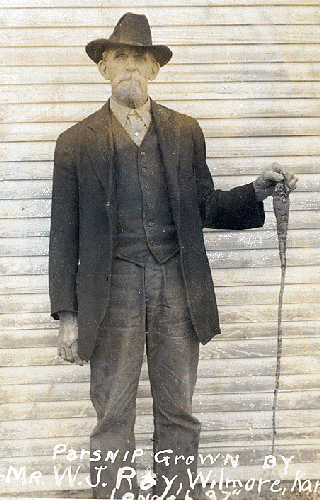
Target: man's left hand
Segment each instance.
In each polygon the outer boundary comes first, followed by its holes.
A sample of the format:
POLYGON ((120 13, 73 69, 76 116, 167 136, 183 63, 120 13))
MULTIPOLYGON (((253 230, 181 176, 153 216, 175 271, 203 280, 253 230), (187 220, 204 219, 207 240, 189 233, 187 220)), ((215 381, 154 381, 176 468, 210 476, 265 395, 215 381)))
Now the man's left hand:
POLYGON ((277 183, 284 180, 290 191, 296 189, 296 184, 298 179, 292 171, 286 170, 277 163, 273 163, 270 167, 265 169, 261 174, 253 183, 257 200, 258 201, 262 201, 273 194, 277 183))

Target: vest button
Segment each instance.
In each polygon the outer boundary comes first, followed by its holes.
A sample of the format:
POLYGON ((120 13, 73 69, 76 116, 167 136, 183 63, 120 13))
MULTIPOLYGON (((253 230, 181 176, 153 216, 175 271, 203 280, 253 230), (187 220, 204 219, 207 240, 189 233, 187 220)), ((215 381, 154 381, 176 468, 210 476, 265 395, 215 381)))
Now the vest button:
POLYGON ((145 156, 146 153, 143 151, 141 151, 140 154, 141 156, 145 156))
POLYGON ((147 171, 148 170, 144 167, 141 169, 143 173, 146 173, 147 171))
POLYGON ((154 226, 154 222, 149 222, 148 225, 149 227, 153 227, 154 226))

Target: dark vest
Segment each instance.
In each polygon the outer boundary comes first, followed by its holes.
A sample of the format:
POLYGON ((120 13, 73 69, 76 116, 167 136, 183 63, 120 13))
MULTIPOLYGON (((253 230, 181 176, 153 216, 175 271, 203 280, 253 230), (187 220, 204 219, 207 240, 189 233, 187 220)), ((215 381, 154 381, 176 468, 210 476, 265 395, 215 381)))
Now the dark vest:
POLYGON ((177 253, 179 247, 176 228, 173 219, 168 192, 163 162, 153 121, 140 146, 136 145, 117 119, 112 116, 115 146, 115 172, 117 200, 117 235, 115 251, 115 255, 119 257, 141 265, 145 263, 151 252, 159 263, 164 263, 177 253))

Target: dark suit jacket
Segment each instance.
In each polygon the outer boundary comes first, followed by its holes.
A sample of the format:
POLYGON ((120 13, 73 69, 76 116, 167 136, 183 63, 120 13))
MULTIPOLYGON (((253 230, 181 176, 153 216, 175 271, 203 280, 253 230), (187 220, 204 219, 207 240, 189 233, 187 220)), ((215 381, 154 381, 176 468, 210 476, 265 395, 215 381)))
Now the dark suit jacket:
MULTIPOLYGON (((53 186, 49 271, 50 277, 50 294, 53 317, 57 318, 59 310, 78 311, 79 337, 79 356, 84 359, 89 359, 94 347, 99 326, 108 306, 113 250, 113 238, 116 217, 115 190, 113 171, 114 146, 111 124, 109 102, 98 111, 61 134, 56 144, 53 186)), ((218 315, 212 280, 204 245, 202 228, 242 229, 262 226, 264 222, 263 204, 256 202, 253 186, 249 184, 226 191, 215 190, 207 165, 204 137, 196 120, 152 102, 152 113, 164 162, 173 216, 178 232, 183 273, 192 320, 200 342, 205 343, 220 332, 218 315)))

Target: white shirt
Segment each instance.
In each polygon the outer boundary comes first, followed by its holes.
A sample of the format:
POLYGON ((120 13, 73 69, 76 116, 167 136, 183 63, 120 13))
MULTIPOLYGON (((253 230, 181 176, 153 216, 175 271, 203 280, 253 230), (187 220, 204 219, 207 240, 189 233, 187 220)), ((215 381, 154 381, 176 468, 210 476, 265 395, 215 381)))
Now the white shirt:
POLYGON ((150 125, 152 119, 151 114, 151 103, 149 97, 145 104, 139 108, 133 109, 121 104, 117 101, 111 96, 110 101, 110 108, 111 110, 122 125, 136 144, 140 145, 150 125))

